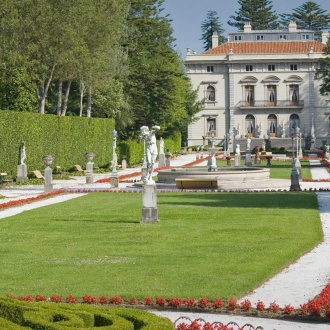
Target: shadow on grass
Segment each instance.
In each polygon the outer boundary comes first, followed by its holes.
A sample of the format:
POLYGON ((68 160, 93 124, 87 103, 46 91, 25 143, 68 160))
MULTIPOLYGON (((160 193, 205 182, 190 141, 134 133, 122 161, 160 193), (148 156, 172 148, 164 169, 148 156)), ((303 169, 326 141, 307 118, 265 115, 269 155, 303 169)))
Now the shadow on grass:
POLYGON ((219 207, 253 208, 274 209, 274 208, 287 209, 317 209, 318 207, 316 195, 312 192, 275 192, 259 193, 254 193, 184 193, 170 197, 170 194, 163 200, 160 194, 158 200, 158 205, 166 205, 166 204, 175 206, 177 205, 188 206, 219 207))

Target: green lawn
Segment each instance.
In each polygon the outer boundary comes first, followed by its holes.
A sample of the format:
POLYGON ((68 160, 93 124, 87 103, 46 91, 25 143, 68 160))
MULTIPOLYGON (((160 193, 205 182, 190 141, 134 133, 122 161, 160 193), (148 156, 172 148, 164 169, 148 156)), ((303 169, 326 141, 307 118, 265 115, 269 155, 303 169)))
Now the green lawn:
MULTIPOLYGON (((290 179, 291 177, 292 163, 291 161, 284 161, 272 160, 271 162, 272 166, 270 167, 270 178, 279 179, 290 179)), ((310 169, 309 161, 306 161, 300 160, 302 171, 302 178, 312 178, 311 174, 310 169)), ((227 167, 227 162, 222 160, 217 160, 217 167, 227 167)), ((268 168, 266 165, 267 163, 266 161, 262 161, 261 164, 254 164, 251 166, 255 167, 268 168)), ((240 166, 244 166, 244 161, 242 161, 240 166)), ((232 160, 232 167, 233 165, 234 164, 232 160)))
POLYGON ((48 296, 54 294, 81 296, 87 293, 93 295, 119 295, 126 297, 162 296, 169 298, 176 296, 198 298, 205 295, 210 299, 240 297, 273 275, 322 240, 322 232, 315 193, 310 192, 282 192, 278 193, 157 193, 160 223, 140 224, 142 204, 141 193, 94 193, 58 204, 40 208, 0 220, 0 240, 1 270, 0 295, 10 294, 23 295, 40 293, 48 296))

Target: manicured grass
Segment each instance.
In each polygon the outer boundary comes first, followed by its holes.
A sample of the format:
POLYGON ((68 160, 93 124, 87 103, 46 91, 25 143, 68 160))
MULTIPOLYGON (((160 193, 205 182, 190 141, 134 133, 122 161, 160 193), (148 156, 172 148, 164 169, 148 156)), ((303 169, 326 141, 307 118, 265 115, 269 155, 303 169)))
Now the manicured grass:
POLYGON ((160 223, 141 224, 142 197, 140 193, 94 193, 58 204, 40 208, 0 220, 0 249, 2 265, 0 272, 0 296, 10 292, 15 295, 40 294, 48 296, 55 294, 81 296, 85 294, 144 298, 148 296, 181 297, 238 298, 254 288, 309 250, 322 240, 322 231, 317 206, 316 195, 312 192, 281 192, 277 193, 157 193, 160 223))
MULTIPOLYGON (((284 161, 272 160, 271 162, 272 166, 270 168, 269 166, 270 172, 270 178, 279 179, 290 179, 291 177, 292 163, 291 161, 284 161)), ((312 178, 311 174, 310 169, 309 161, 300 160, 302 171, 302 178, 312 178)), ((266 161, 262 161, 261 164, 253 164, 253 167, 269 168, 266 166, 267 162, 266 161)), ((227 167, 227 163, 226 161, 218 160, 217 162, 217 166, 220 167, 227 167)), ((242 161, 240 166, 244 166, 244 161, 242 161)), ((232 167, 233 165, 234 164, 232 160, 232 167)))

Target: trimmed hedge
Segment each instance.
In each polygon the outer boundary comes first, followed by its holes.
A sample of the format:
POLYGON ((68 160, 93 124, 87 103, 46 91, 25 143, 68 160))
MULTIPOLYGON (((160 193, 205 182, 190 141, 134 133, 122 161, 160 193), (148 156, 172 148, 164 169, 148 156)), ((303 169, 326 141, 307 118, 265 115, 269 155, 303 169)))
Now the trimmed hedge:
POLYGON ((54 166, 58 165, 62 168, 69 168, 76 164, 80 164, 84 166, 86 162, 84 155, 86 152, 91 151, 96 155, 94 161, 96 166, 101 166, 109 163, 112 159, 112 132, 114 128, 114 120, 112 119, 60 116, 8 111, 0 111, 0 172, 5 172, 14 176, 16 175, 17 167, 19 156, 19 148, 22 142, 25 141, 26 151, 26 162, 29 171, 45 168, 41 157, 47 154, 51 155, 55 158, 53 164, 54 166))
MULTIPOLYGON (((24 140, 26 149, 26 162, 29 172, 38 169, 40 170, 45 168, 42 159, 43 155, 52 155, 54 159, 52 167, 59 166, 63 169, 68 169, 73 167, 73 165, 78 164, 84 167, 86 163, 84 155, 86 152, 91 151, 95 154, 94 162, 96 166, 100 167, 107 166, 112 159, 113 151, 112 131, 114 130, 115 124, 113 119, 61 116, 9 111, 0 111, 0 172, 6 172, 10 176, 14 177, 16 176, 20 145, 24 140)), ((143 157, 143 141, 130 140, 121 142, 119 137, 117 147, 117 155, 120 162, 122 158, 125 154, 129 165, 141 164, 143 157)), ((170 149, 172 153, 181 151, 181 134, 177 133, 170 139, 165 139, 165 148, 170 149)))
POLYGON ((10 329, 14 330, 23 329, 48 330, 79 329, 87 329, 120 330, 124 329, 131 330, 173 330, 174 326, 170 320, 155 315, 144 311, 130 308, 79 304, 70 304, 43 302, 25 302, 4 298, 0 299, 0 327, 4 329, 10 329), (18 316, 16 319, 14 315, 18 316))

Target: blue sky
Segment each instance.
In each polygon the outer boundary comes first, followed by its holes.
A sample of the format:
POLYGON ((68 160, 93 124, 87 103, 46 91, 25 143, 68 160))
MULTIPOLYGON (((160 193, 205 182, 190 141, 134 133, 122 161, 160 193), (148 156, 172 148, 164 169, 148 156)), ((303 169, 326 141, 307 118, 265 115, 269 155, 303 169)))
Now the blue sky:
MULTIPOLYGON (((176 49, 179 50, 184 57, 186 53, 186 48, 191 48, 191 50, 196 50, 198 54, 203 51, 203 44, 201 40, 201 30, 200 26, 205 19, 208 11, 212 10, 217 12, 221 22, 225 31, 224 35, 227 36, 229 32, 235 32, 235 28, 228 25, 229 16, 235 15, 235 11, 238 11, 240 7, 237 0, 165 0, 163 5, 164 9, 163 14, 170 14, 170 19, 172 19, 172 27, 174 31, 173 35, 176 39, 176 49)), ((308 0, 272 0, 273 8, 277 14, 287 13, 291 13, 293 9, 297 8, 308 0)), ((330 0, 314 0, 313 2, 319 4, 321 8, 330 12, 330 0)))

